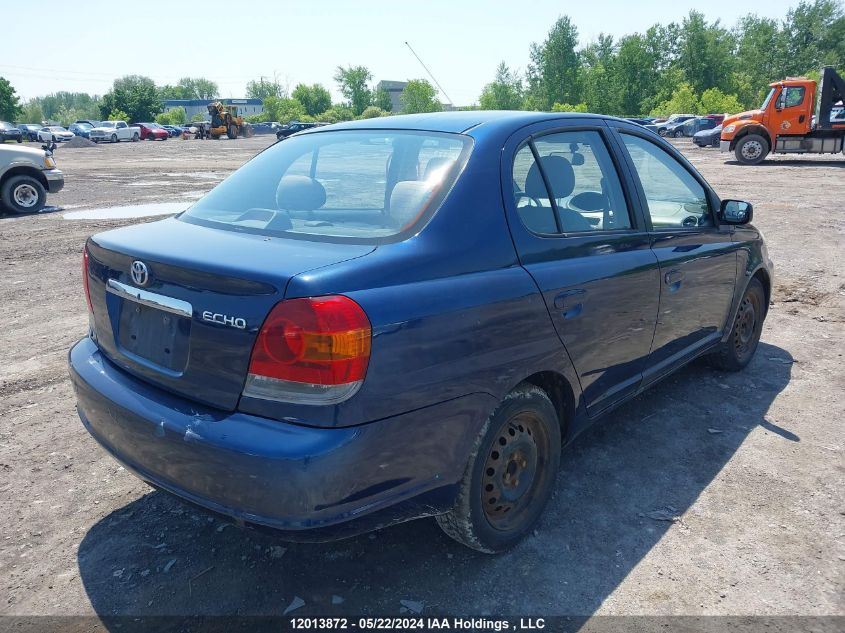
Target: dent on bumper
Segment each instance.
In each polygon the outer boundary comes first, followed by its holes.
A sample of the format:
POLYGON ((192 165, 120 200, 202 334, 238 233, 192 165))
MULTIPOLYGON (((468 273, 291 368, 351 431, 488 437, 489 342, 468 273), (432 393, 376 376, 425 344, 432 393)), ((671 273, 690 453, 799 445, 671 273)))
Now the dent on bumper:
POLYGON ((69 357, 71 378, 76 392, 80 418, 93 437, 120 462, 148 483, 214 511, 249 522, 295 532, 350 523, 362 525, 352 533, 419 516, 443 512, 451 505, 473 441, 492 403, 491 395, 471 395, 380 421, 354 427, 328 428, 303 427, 237 412, 224 412, 199 405, 140 382, 106 360, 88 337, 72 348, 69 357), (368 525, 366 517, 377 517, 368 525))

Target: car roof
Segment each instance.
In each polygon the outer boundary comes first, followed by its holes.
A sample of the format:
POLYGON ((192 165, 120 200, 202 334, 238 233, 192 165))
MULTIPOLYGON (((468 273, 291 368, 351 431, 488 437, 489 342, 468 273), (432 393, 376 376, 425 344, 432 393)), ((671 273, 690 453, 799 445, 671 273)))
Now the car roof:
POLYGON ((562 113, 511 111, 492 111, 472 110, 470 111, 455 111, 382 117, 344 122, 332 125, 330 130, 355 129, 400 129, 452 133, 463 133, 482 128, 510 128, 514 130, 532 123, 557 119, 565 120, 572 118, 593 118, 600 119, 613 118, 600 115, 579 113, 562 113))

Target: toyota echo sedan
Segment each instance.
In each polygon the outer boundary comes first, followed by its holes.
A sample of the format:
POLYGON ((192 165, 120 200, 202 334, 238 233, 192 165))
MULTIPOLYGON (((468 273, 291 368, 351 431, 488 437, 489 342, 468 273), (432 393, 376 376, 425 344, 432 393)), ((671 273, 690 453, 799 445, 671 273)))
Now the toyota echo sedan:
POLYGON ((274 527, 291 540, 327 540, 433 514, 448 535, 481 552, 499 552, 515 544, 534 527, 553 490, 562 448, 591 422, 697 357, 707 355, 719 369, 741 370, 755 353, 771 294, 773 268, 747 202, 720 199, 691 164, 657 135, 627 121, 590 115, 468 111, 374 119, 312 129, 275 144, 238 170, 188 210, 171 219, 113 230, 93 236, 83 249, 84 287, 90 313, 90 333, 70 350, 70 369, 83 425, 108 452, 148 484, 245 524, 274 527))

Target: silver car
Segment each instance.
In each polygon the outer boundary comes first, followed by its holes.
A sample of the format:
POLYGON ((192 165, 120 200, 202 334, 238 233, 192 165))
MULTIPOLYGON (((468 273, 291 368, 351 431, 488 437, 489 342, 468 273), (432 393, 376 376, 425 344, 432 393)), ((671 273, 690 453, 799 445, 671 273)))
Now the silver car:
POLYGON ((56 193, 64 187, 64 175, 56 166, 55 160, 49 150, 0 145, 0 209, 18 213, 34 213, 43 208, 46 202, 47 192, 56 193))

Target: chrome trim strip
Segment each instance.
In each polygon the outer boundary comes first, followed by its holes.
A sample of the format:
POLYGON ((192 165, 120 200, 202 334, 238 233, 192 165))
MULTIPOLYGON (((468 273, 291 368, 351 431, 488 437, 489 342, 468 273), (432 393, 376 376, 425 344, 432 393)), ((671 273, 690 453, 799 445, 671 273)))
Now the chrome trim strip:
POLYGON ((184 317, 191 318, 193 313, 192 305, 185 301, 154 293, 121 283, 113 279, 108 279, 107 291, 128 300, 184 317))

